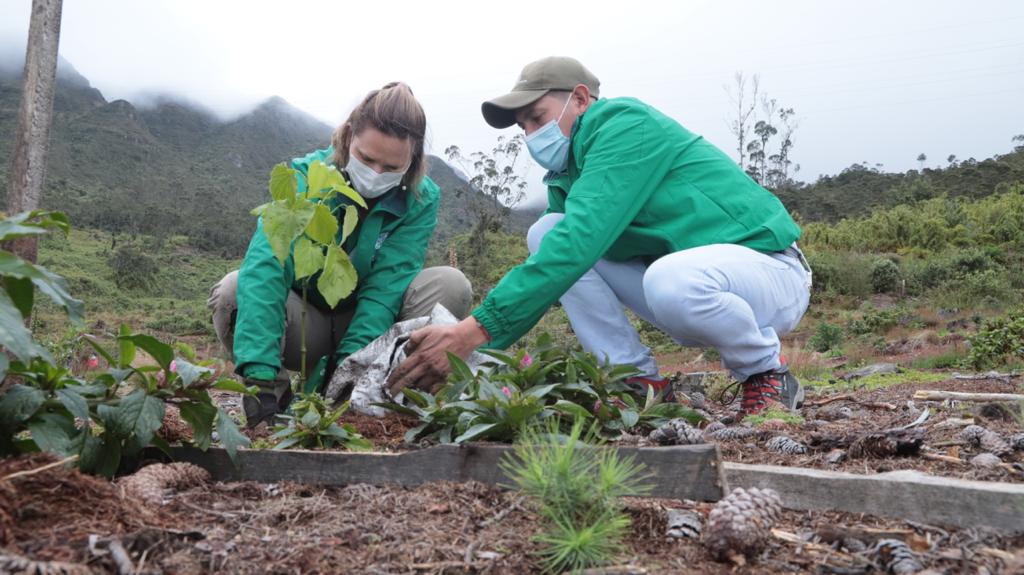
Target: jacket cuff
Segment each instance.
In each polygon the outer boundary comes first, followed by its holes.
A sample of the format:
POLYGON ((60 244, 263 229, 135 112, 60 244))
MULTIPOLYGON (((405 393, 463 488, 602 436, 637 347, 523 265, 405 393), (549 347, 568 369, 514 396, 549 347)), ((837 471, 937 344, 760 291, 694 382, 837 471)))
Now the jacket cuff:
POLYGON ((499 341, 503 339, 503 334, 507 332, 507 320, 495 310, 489 300, 485 300, 481 305, 474 310, 471 314, 484 329, 490 337, 490 342, 482 347, 491 348, 506 347, 499 341))
POLYGON ((261 364, 251 363, 244 366, 242 372, 243 377, 247 379, 251 379, 263 381, 272 381, 275 379, 277 370, 271 367, 261 364))

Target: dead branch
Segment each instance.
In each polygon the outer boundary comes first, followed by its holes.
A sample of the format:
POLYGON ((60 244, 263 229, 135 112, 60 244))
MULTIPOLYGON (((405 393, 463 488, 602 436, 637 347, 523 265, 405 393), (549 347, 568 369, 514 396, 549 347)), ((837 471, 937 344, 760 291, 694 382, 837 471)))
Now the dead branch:
POLYGON ((952 400, 978 402, 1019 401, 1024 401, 1024 394, 996 393, 978 393, 958 392, 935 390, 917 390, 912 397, 916 400, 943 401, 946 400, 952 400))

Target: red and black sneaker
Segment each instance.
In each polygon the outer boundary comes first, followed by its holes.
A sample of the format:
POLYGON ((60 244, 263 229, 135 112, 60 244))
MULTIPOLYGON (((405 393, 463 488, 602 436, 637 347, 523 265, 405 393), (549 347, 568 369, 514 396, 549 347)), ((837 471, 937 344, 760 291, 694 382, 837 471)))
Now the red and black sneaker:
POLYGON ((653 388, 655 392, 655 396, 660 398, 662 402, 675 402, 674 390, 670 379, 658 376, 635 376, 625 379, 626 385, 642 398, 646 398, 648 392, 648 388, 653 388))
POLYGON ((788 367, 784 363, 780 368, 753 375, 741 383, 742 397, 737 419, 741 419, 745 416, 757 414, 769 408, 774 407, 790 410, 797 410, 802 406, 804 399, 804 391, 798 380, 789 371, 788 367))

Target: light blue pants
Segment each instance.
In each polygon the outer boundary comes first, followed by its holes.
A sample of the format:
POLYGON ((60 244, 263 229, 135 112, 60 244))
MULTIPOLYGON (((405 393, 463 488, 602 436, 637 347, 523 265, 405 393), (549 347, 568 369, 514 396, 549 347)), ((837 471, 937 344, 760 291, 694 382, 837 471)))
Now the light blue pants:
MULTIPOLYGON (((632 364, 648 376, 658 374, 658 368, 651 350, 640 341, 639 334, 629 321, 623 305, 686 347, 712 347, 718 350, 724 366, 741 382, 752 375, 780 367, 780 336, 794 329, 808 307, 810 278, 799 257, 777 253, 768 255, 735 244, 716 244, 679 251, 662 257, 648 266, 639 260, 616 262, 601 259, 572 286, 560 299, 575 332, 585 350, 613 364, 632 364)), ((532 254, 537 251, 545 234, 563 218, 563 214, 546 214, 530 227, 526 241, 532 254)))

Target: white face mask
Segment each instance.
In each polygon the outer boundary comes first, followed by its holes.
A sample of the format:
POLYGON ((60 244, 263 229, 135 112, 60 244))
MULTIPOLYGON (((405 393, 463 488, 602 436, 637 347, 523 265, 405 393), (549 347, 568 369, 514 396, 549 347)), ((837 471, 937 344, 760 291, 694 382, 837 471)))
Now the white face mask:
POLYGON ((356 158, 350 150, 350 157, 346 169, 354 189, 362 196, 367 199, 373 199, 379 197, 400 184, 406 172, 387 172, 379 173, 356 158))

